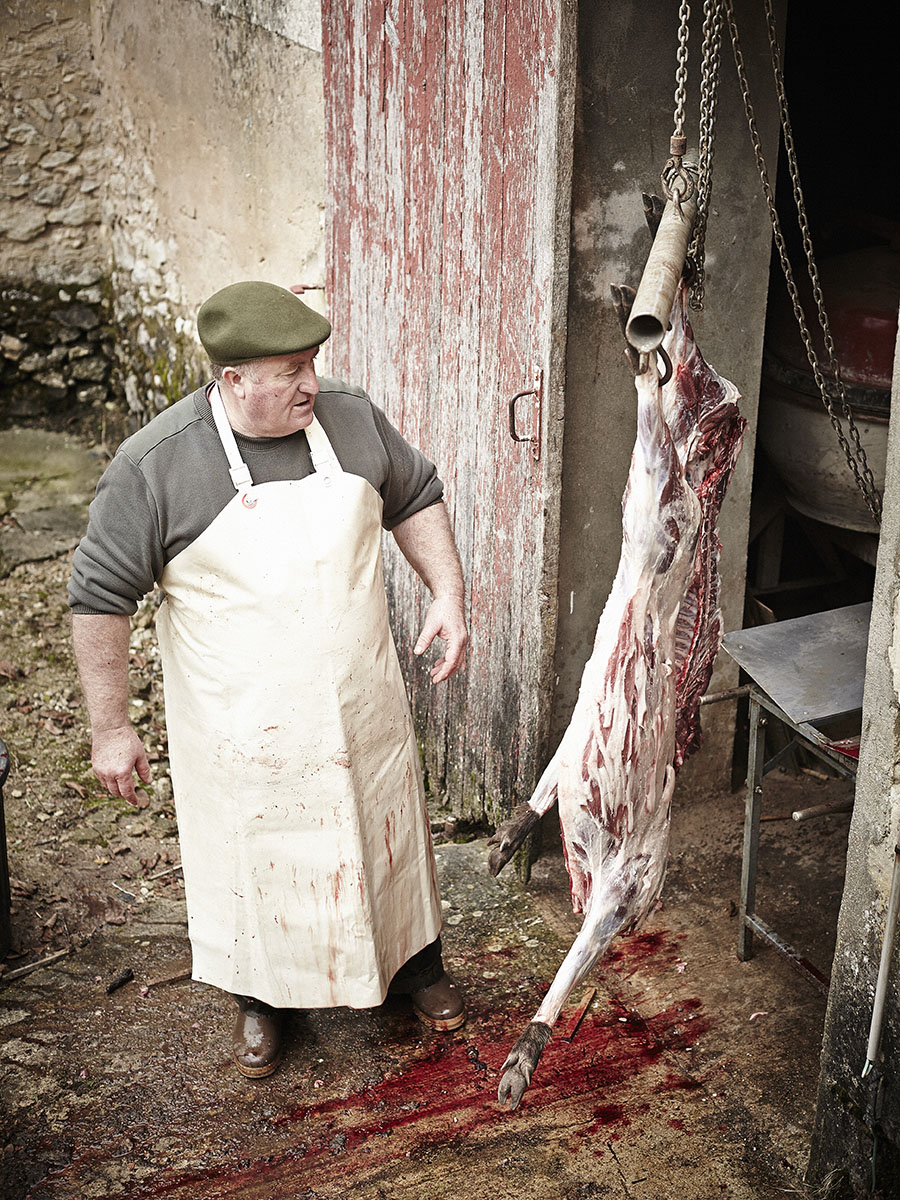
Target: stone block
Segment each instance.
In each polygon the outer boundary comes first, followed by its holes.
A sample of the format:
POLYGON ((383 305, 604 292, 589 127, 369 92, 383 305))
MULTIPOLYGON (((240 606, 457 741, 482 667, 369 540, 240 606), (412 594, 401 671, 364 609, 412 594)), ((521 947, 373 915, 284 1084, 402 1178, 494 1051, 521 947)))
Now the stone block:
POLYGON ((68 383, 64 376, 58 371, 50 370, 38 373, 34 377, 36 381, 41 384, 54 399, 61 399, 65 397, 68 392, 68 383))
POLYGON ((48 213, 47 220, 53 224, 61 224, 65 226, 79 226, 98 221, 100 216, 98 204, 95 199, 80 193, 72 203, 60 208, 53 209, 48 213))
POLYGON ((89 386, 78 388, 76 393, 76 397, 79 403, 87 406, 104 403, 108 396, 108 390, 105 386, 97 385, 89 385, 89 386))
POLYGON ((4 333, 0 337, 0 353, 6 358, 13 361, 19 360, 26 347, 26 343, 19 338, 13 335, 4 333))
POLYGON ((108 373, 108 365, 104 359, 97 357, 91 357, 77 360, 72 363, 70 374, 74 379, 87 382, 98 383, 104 380, 108 373))
POLYGON ((10 240, 16 242, 27 242, 32 240, 40 234, 47 226, 47 218, 43 212, 30 207, 26 208, 6 206, 0 209, 0 231, 10 240))
POLYGON ((11 126, 6 131, 6 137, 10 142, 22 145, 31 145, 39 142, 39 135, 34 126, 28 123, 24 122, 11 126))
POLYGON ((64 309, 59 309, 52 312, 51 316, 62 324, 72 329, 91 330, 96 328, 100 323, 100 316, 93 308, 85 304, 76 303, 64 309))
POLYGON ((64 147, 77 149, 82 145, 84 140, 81 126, 78 120, 72 118, 66 122, 61 131, 58 139, 60 146, 64 147))
POLYGON ((64 164, 72 162, 75 156, 71 151, 65 150, 58 150, 45 154, 40 160, 40 164, 44 169, 51 170, 64 164))
POLYGON ((57 206, 61 204, 65 196, 66 190, 65 185, 60 183, 48 183, 36 189, 32 196, 33 202, 40 205, 51 206, 57 206))

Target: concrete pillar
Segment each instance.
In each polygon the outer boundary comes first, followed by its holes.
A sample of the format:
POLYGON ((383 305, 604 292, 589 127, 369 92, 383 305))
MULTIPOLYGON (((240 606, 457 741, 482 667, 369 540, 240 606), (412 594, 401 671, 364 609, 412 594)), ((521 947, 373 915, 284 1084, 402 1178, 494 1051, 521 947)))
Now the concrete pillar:
POLYGON ((847 868, 826 1018, 816 1118, 808 1178, 817 1186, 833 1175, 834 1188, 829 1197, 900 1197, 900 968, 896 938, 881 1045, 880 1070, 864 1081, 860 1078, 865 1059, 895 848, 900 838, 900 420, 896 419, 900 395, 900 356, 895 356, 884 503, 868 649, 860 762, 848 848, 847 868), (873 1088, 881 1078, 880 1112, 872 1113, 873 1088), (871 1188, 873 1153, 875 1158, 876 1189, 871 1188))

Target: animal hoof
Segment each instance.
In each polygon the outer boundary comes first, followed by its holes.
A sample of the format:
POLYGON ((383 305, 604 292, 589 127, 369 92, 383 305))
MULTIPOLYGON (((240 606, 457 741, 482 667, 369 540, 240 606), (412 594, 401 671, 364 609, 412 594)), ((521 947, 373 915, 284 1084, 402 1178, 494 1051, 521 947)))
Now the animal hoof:
POLYGON ((499 826, 493 835, 488 840, 488 844, 495 847, 490 854, 488 862, 490 873, 496 877, 501 869, 508 863, 533 829, 540 821, 540 816, 526 803, 516 809, 510 819, 499 826))
POLYGON ((540 1057, 551 1035, 551 1027, 541 1022, 532 1022, 514 1046, 503 1065, 503 1074, 498 1089, 498 1100, 501 1105, 508 1104, 510 1110, 515 1110, 529 1084, 540 1057))
POLYGON ((517 1064, 516 1066, 508 1068, 502 1077, 498 1089, 498 1100, 501 1105, 508 1104, 509 1110, 515 1110, 529 1084, 529 1079, 517 1064))

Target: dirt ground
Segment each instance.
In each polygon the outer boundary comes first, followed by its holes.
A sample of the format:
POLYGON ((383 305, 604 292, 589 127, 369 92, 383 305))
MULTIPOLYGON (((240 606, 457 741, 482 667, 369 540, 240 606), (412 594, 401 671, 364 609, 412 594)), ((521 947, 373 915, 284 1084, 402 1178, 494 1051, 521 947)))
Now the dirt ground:
MULTIPOLYGON (((51 520, 46 495, 28 471, 3 472, 0 444, 0 491, 6 490, 6 514, 0 525, 0 685, 0 735, 10 747, 12 767, 4 792, 13 907, 13 946, 0 971, 3 1087, 0 1194, 8 1200, 84 1200, 89 1197, 259 1198, 494 1197, 629 1200, 766 1200, 807 1193, 803 1181, 815 1096, 825 998, 768 948, 744 964, 735 958, 743 795, 676 795, 672 856, 662 905, 639 934, 621 941, 590 980, 595 996, 581 1024, 574 1028, 574 996, 518 1113, 503 1113, 494 1099, 504 1057, 537 1006, 576 930, 558 843, 551 837, 526 889, 510 871, 490 879, 484 838, 447 840, 437 797, 434 825, 445 915, 445 952, 469 998, 469 1024, 455 1035, 425 1034, 400 999, 370 1011, 311 1011, 292 1015, 289 1054, 271 1081, 244 1081, 229 1062, 230 1001, 192 980, 156 653, 150 599, 135 620, 132 639, 133 715, 153 761, 154 779, 138 811, 105 795, 90 773, 85 717, 69 648, 65 588, 70 550, 86 500, 84 483, 53 503, 63 514, 51 520), (108 992, 126 968, 134 978, 108 992)), ((758 905, 767 920, 826 973, 831 962, 849 815, 797 825, 791 809, 848 795, 848 784, 809 770, 795 776, 780 771, 767 780, 758 905)))
POLYGON ((140 810, 107 795, 91 772, 89 736, 69 639, 66 593, 70 553, 66 550, 57 557, 19 564, 0 583, 0 734, 10 750, 11 773, 4 789, 14 941, 2 967, 5 974, 59 951, 78 949, 101 927, 124 924, 128 916, 156 895, 181 894, 176 823, 167 766, 160 674, 152 625, 153 601, 148 599, 135 620, 131 643, 134 718, 154 766, 154 782, 140 794, 140 810))

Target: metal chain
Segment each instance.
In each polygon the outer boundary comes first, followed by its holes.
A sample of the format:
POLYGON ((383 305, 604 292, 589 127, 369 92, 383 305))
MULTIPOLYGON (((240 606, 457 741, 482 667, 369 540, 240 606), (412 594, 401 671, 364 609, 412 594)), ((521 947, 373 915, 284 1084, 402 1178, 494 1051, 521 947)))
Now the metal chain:
POLYGON ((679 40, 677 58, 674 127, 674 137, 684 137, 684 125, 686 94, 690 7, 687 0, 681 0, 679 12, 679 40))
POLYGON ((813 249, 799 173, 789 114, 775 20, 771 0, 765 0, 767 25, 776 90, 778 97, 785 148, 791 176, 792 187, 810 279, 831 373, 838 391, 842 410, 846 418, 854 450, 853 458, 858 463, 865 486, 859 483, 874 518, 879 522, 881 511, 881 500, 848 402, 825 306, 813 249), (874 500, 874 507, 869 501, 870 495, 874 500))
POLYGON ((683 168, 682 161, 686 146, 686 138, 684 132, 690 11, 688 0, 681 0, 679 11, 679 27, 676 76, 674 131, 670 141, 670 156, 662 173, 661 182, 664 193, 674 204, 680 216, 682 202, 692 196, 695 189, 695 181, 683 168))
POLYGON ((712 189, 713 154, 715 137, 723 14, 722 0, 704 0, 703 48, 700 93, 697 211, 693 236, 688 252, 692 265, 692 274, 690 306, 698 311, 703 309, 705 276, 705 240, 712 189))
MULTIPOLYGON (((813 289, 831 367, 856 451, 851 448, 833 404, 809 332, 789 258, 762 149, 733 11, 733 0, 722 0, 727 16, 734 57, 752 144, 773 230, 773 236, 795 316, 817 387, 857 485, 876 524, 880 524, 881 498, 876 486, 849 406, 835 356, 815 263, 789 123, 785 126, 785 144, 788 155, 795 200, 813 289)), ((787 121, 787 106, 770 2, 765 0, 772 54, 783 124, 787 121)))

